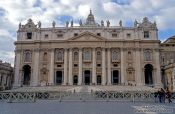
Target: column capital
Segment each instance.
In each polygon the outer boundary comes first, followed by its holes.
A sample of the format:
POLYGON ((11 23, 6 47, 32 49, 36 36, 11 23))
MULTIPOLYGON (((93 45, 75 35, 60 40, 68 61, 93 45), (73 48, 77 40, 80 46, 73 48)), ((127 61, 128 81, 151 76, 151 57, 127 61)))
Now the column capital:
POLYGON ((66 48, 70 51, 73 51, 73 48, 66 48))
POLYGON ((108 48, 104 47, 103 46, 102 51, 104 51, 108 48))
POLYGON ((83 48, 80 47, 79 49, 78 47, 79 51, 83 51, 83 48))
POLYGON ((64 51, 68 51, 68 48, 64 48, 64 51))
POLYGON ((92 48, 93 51, 96 51, 96 48, 92 48))

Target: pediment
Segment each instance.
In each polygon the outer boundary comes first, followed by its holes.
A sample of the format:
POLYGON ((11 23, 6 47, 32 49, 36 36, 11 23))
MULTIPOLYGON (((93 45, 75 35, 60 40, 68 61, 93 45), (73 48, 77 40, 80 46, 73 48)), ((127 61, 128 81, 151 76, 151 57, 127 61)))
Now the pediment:
POLYGON ((81 34, 80 34, 77 36, 73 37, 67 40, 70 41, 107 41, 105 40, 107 39, 102 37, 89 32, 85 32, 81 34))

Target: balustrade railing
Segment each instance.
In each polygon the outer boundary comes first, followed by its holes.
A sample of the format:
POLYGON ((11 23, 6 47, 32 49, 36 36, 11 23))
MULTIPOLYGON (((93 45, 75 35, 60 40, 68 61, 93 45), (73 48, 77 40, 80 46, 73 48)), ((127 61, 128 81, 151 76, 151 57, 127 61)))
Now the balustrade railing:
POLYGON ((155 98, 154 95, 154 93, 150 92, 145 92, 141 91, 131 92, 123 91, 125 92, 109 91, 105 91, 87 92, 76 92, 54 91, 39 92, 41 91, 37 92, 0 92, 0 101, 11 102, 34 102, 37 100, 51 100, 68 101, 133 101, 131 102, 140 101, 151 101, 153 102, 155 98))

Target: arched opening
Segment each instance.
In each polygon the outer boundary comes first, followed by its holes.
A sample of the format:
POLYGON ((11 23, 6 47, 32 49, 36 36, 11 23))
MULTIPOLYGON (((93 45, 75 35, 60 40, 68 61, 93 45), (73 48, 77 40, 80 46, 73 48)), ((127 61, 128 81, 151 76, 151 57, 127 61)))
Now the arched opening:
POLYGON ((73 80, 73 85, 77 85, 78 83, 78 76, 76 75, 74 75, 73 80))
POLYGON ((119 71, 117 70, 113 70, 112 75, 112 84, 114 84, 114 85, 119 83, 119 71))
POLYGON ((62 71, 57 71, 56 74, 56 85, 61 85, 63 81, 62 71))
POLYGON ((101 75, 98 75, 97 78, 97 85, 101 85, 101 75))
POLYGON ((78 52, 74 52, 74 61, 78 61, 78 52))
POLYGON ((23 85, 30 85, 31 71, 31 67, 28 65, 24 65, 23 68, 23 85))
POLYGON ((44 52, 43 59, 43 61, 47 61, 47 52, 44 52))
POLYGON ((144 69, 145 67, 144 75, 145 73, 145 84, 148 85, 153 84, 153 71, 152 73, 153 69, 153 66, 150 64, 146 64, 148 65, 145 65, 144 69))

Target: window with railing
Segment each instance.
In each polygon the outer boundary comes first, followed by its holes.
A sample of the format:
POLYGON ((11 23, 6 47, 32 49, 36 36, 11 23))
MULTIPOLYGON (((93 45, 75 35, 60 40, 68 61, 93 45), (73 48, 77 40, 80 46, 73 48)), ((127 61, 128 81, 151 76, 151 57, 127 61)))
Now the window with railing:
POLYGON ((31 62, 31 51, 28 50, 24 52, 24 62, 31 62))
POLYGON ((63 50, 56 50, 55 56, 55 60, 58 61, 63 61, 63 55, 64 57, 63 52, 63 50))
POLYGON ((89 50, 85 50, 83 56, 83 60, 86 61, 91 61, 91 51, 89 50))

